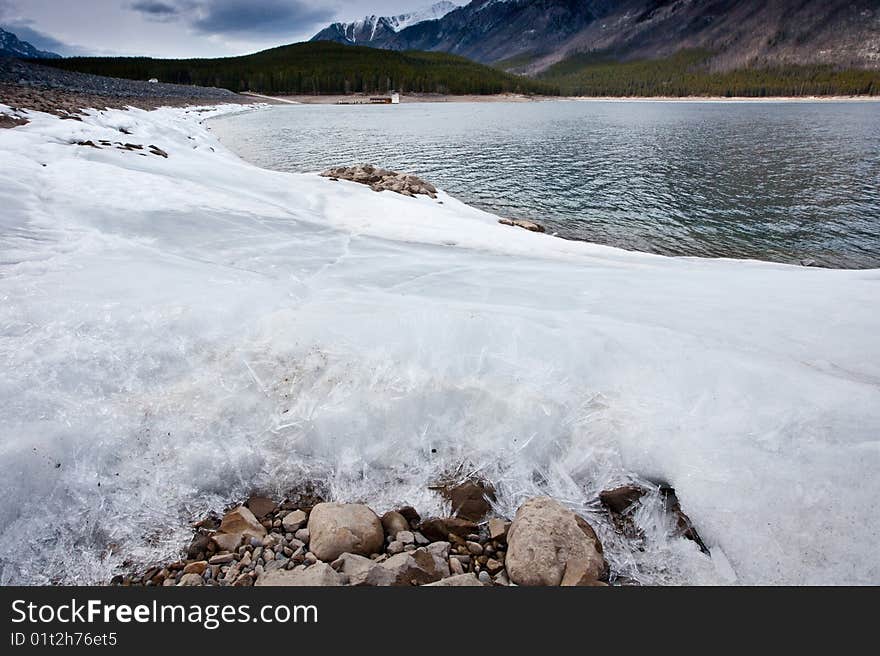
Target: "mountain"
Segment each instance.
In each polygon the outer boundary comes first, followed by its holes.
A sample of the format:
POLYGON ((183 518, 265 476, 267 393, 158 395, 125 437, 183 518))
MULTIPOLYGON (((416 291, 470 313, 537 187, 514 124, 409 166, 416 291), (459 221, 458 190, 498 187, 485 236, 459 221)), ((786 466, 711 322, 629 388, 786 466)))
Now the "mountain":
POLYGON ((6 56, 20 58, 44 58, 59 59, 61 56, 55 53, 39 50, 29 43, 21 40, 13 33, 0 28, 0 56, 6 56))
MULTIPOLYGON (((533 75, 573 56, 596 52, 618 61, 668 58, 683 50, 701 49, 709 54, 705 65, 713 71, 727 71, 741 68, 794 65, 827 65, 858 68, 880 68, 880 0, 658 0, 473 0, 465 6, 450 11, 437 20, 428 20, 393 29, 360 30, 361 37, 369 31, 368 45, 399 50, 413 49, 448 52, 533 75)), ((323 32, 314 39, 330 37, 323 32)))
POLYGON ((381 47, 400 31, 426 21, 437 20, 459 7, 448 0, 444 0, 428 7, 408 13, 392 16, 381 16, 373 15, 367 16, 360 20, 348 23, 340 22, 333 23, 316 34, 310 41, 332 41, 346 44, 369 45, 373 47, 381 47))
POLYGON ((460 94, 492 94, 506 92, 539 93, 559 93, 556 88, 543 82, 518 76, 449 53, 400 52, 321 41, 292 44, 244 56, 212 59, 155 59, 140 57, 76 57, 44 61, 45 65, 84 73, 139 80, 155 78, 163 82, 225 88, 236 92, 247 91, 276 95, 297 94, 381 93, 394 89, 404 92, 422 92, 460 94))

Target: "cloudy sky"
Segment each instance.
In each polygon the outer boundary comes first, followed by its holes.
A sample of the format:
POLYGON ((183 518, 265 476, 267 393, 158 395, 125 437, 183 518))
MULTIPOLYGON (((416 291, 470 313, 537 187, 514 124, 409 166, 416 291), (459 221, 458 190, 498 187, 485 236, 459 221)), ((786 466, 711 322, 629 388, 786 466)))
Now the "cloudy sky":
POLYGON ((39 48, 64 54, 141 55, 165 57, 218 56, 246 53, 277 45, 306 40, 326 24, 338 20, 352 20, 368 14, 391 15, 433 4, 434 0, 0 0, 0 25, 39 48))

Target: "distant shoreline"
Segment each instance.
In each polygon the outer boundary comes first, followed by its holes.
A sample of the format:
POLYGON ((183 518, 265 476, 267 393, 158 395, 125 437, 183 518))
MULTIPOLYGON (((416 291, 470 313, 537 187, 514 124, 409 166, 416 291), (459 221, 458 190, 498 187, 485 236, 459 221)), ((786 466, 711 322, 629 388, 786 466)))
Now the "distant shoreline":
MULTIPOLYGON (((509 102, 535 102, 558 101, 583 102, 752 102, 758 103, 767 102, 880 102, 880 96, 788 96, 754 97, 692 96, 679 97, 663 96, 542 96, 520 94, 505 93, 492 95, 412 94, 401 94, 401 104, 428 103, 448 103, 479 102, 486 103, 509 102)), ((245 93, 244 95, 282 104, 334 105, 361 98, 365 99, 379 94, 292 95, 266 96, 267 95, 245 93)))

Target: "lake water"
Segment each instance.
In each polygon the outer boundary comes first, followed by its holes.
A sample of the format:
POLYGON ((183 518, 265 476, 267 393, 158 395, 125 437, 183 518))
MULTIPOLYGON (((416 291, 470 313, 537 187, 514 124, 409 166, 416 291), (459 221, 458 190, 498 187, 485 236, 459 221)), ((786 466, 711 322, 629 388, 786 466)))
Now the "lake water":
POLYGON ((223 142, 254 164, 278 170, 304 172, 362 162, 420 175, 461 200, 502 216, 536 220, 561 236, 660 254, 761 259, 792 263, 810 260, 821 266, 848 268, 880 268, 880 103, 706 102, 601 102, 564 101, 525 103, 418 103, 393 106, 346 106, 324 105, 281 106, 218 120, 211 125, 223 142))

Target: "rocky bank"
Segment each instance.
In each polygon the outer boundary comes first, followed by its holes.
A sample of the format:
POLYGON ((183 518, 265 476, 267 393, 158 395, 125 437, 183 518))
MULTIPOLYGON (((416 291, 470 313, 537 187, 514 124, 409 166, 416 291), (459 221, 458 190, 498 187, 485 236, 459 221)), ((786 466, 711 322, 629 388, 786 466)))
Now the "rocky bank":
MULTIPOLYGON (((280 502, 257 494, 219 516, 210 516, 195 524, 193 540, 178 561, 154 566, 139 573, 117 575, 110 584, 126 586, 506 586, 599 586, 633 584, 610 570, 597 534, 585 519, 551 497, 534 497, 523 502, 511 520, 493 515, 494 487, 483 481, 471 480, 433 488, 448 500, 453 512, 448 516, 423 518, 414 507, 404 506, 379 515, 365 504, 327 502, 310 492, 297 494, 280 502)), ((630 518, 648 489, 630 485, 604 491, 599 499, 621 534, 636 533, 630 518)), ((673 489, 667 487, 668 510, 679 535, 705 547, 675 498, 673 489)))

